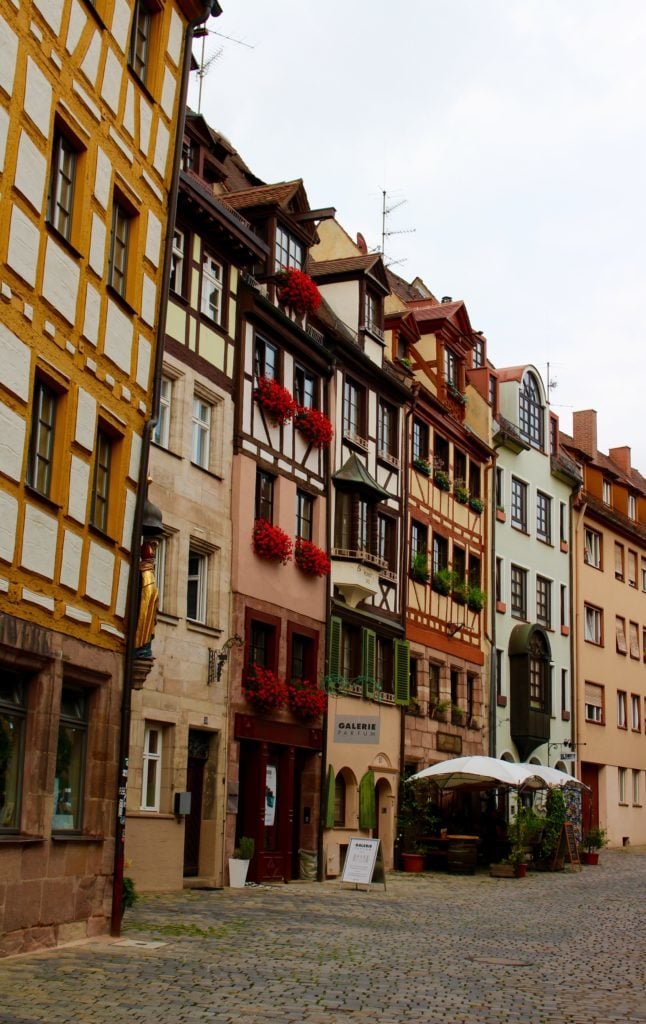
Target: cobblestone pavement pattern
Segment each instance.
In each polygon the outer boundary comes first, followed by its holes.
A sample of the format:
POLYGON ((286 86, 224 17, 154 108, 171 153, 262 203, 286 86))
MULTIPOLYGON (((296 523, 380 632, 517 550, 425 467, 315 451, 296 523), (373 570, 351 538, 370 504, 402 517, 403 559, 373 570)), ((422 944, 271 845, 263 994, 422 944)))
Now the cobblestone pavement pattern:
POLYGON ((604 851, 600 867, 552 874, 531 874, 524 880, 438 874, 389 876, 386 891, 380 885, 367 892, 333 883, 313 883, 146 897, 130 914, 122 945, 106 939, 0 962, 0 1019, 3 1024, 246 1024, 514 1024, 621 1024, 646 1021, 645 962, 646 850, 604 851), (164 943, 158 946, 139 946, 131 942, 164 943))

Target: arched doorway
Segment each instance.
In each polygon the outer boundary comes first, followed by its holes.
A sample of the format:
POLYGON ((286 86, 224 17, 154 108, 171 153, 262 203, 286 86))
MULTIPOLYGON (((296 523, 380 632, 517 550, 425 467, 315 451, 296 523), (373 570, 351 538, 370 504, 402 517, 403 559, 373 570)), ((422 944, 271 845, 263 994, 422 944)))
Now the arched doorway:
POLYGON ((393 865, 394 831, 394 797, 392 788, 388 779, 381 777, 375 782, 375 800, 376 824, 373 831, 374 837, 380 839, 385 869, 389 870, 393 865))

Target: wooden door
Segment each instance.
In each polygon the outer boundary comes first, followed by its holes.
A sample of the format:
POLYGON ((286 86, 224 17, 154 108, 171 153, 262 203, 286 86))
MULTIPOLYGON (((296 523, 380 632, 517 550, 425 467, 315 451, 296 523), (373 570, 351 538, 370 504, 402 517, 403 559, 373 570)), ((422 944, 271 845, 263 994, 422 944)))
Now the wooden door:
POLYGON ((205 764, 208 759, 210 740, 210 734, 201 733, 196 730, 190 730, 187 764, 187 789, 191 794, 191 810, 185 821, 184 846, 184 867, 183 872, 185 877, 196 877, 199 873, 200 836, 201 830, 205 764))

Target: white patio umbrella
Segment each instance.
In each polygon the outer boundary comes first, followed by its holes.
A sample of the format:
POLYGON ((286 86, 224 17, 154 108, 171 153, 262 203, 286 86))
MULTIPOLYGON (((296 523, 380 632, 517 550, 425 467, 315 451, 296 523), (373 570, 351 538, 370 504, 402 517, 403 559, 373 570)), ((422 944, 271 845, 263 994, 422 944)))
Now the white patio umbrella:
POLYGON ((506 785, 515 788, 526 786, 530 788, 540 788, 546 784, 536 774, 533 769, 540 766, 521 764, 485 756, 475 755, 449 759, 429 766, 412 776, 408 780, 428 779, 436 784, 442 789, 456 789, 461 787, 494 784, 506 785))
POLYGON ((557 787, 562 788, 569 784, 574 785, 580 788, 588 788, 584 783, 568 773, 552 767, 528 763, 523 763, 518 766, 523 767, 529 770, 536 776, 543 780, 546 785, 550 787, 557 787))

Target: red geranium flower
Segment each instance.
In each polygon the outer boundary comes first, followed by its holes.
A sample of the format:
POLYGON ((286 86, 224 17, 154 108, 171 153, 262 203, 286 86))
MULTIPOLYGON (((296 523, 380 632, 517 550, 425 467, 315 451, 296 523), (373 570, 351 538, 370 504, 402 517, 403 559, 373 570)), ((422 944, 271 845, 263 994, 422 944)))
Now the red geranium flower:
POLYGON ((285 705, 288 698, 288 688, 285 682, 269 669, 253 663, 244 674, 242 683, 243 693, 246 701, 254 706, 257 710, 265 712, 277 709, 285 705))
POLYGON ((307 273, 297 269, 286 269, 279 275, 279 286, 278 299, 282 304, 292 307, 297 313, 302 315, 306 313, 310 314, 315 313, 322 301, 318 287, 307 273))
POLYGON ((252 536, 252 540, 255 553, 261 558, 286 564, 291 559, 293 548, 291 538, 279 527, 274 525, 263 519, 255 520, 252 536))
POLYGON ((326 447, 332 442, 333 430, 330 420, 319 410, 302 407, 298 407, 295 418, 295 425, 312 445, 319 448, 326 447))
POLYGON ((318 718, 323 715, 327 706, 327 693, 323 690, 319 689, 315 681, 297 679, 287 684, 288 696, 288 705, 293 714, 303 720, 308 720, 318 718))
POLYGON ((292 419, 297 409, 297 405, 289 391, 273 379, 261 377, 258 381, 253 393, 254 398, 276 425, 283 425, 292 419))
POLYGON ((331 566, 330 560, 326 552, 319 548, 310 541, 297 537, 294 552, 294 560, 301 571, 307 575, 320 577, 330 574, 331 566))

